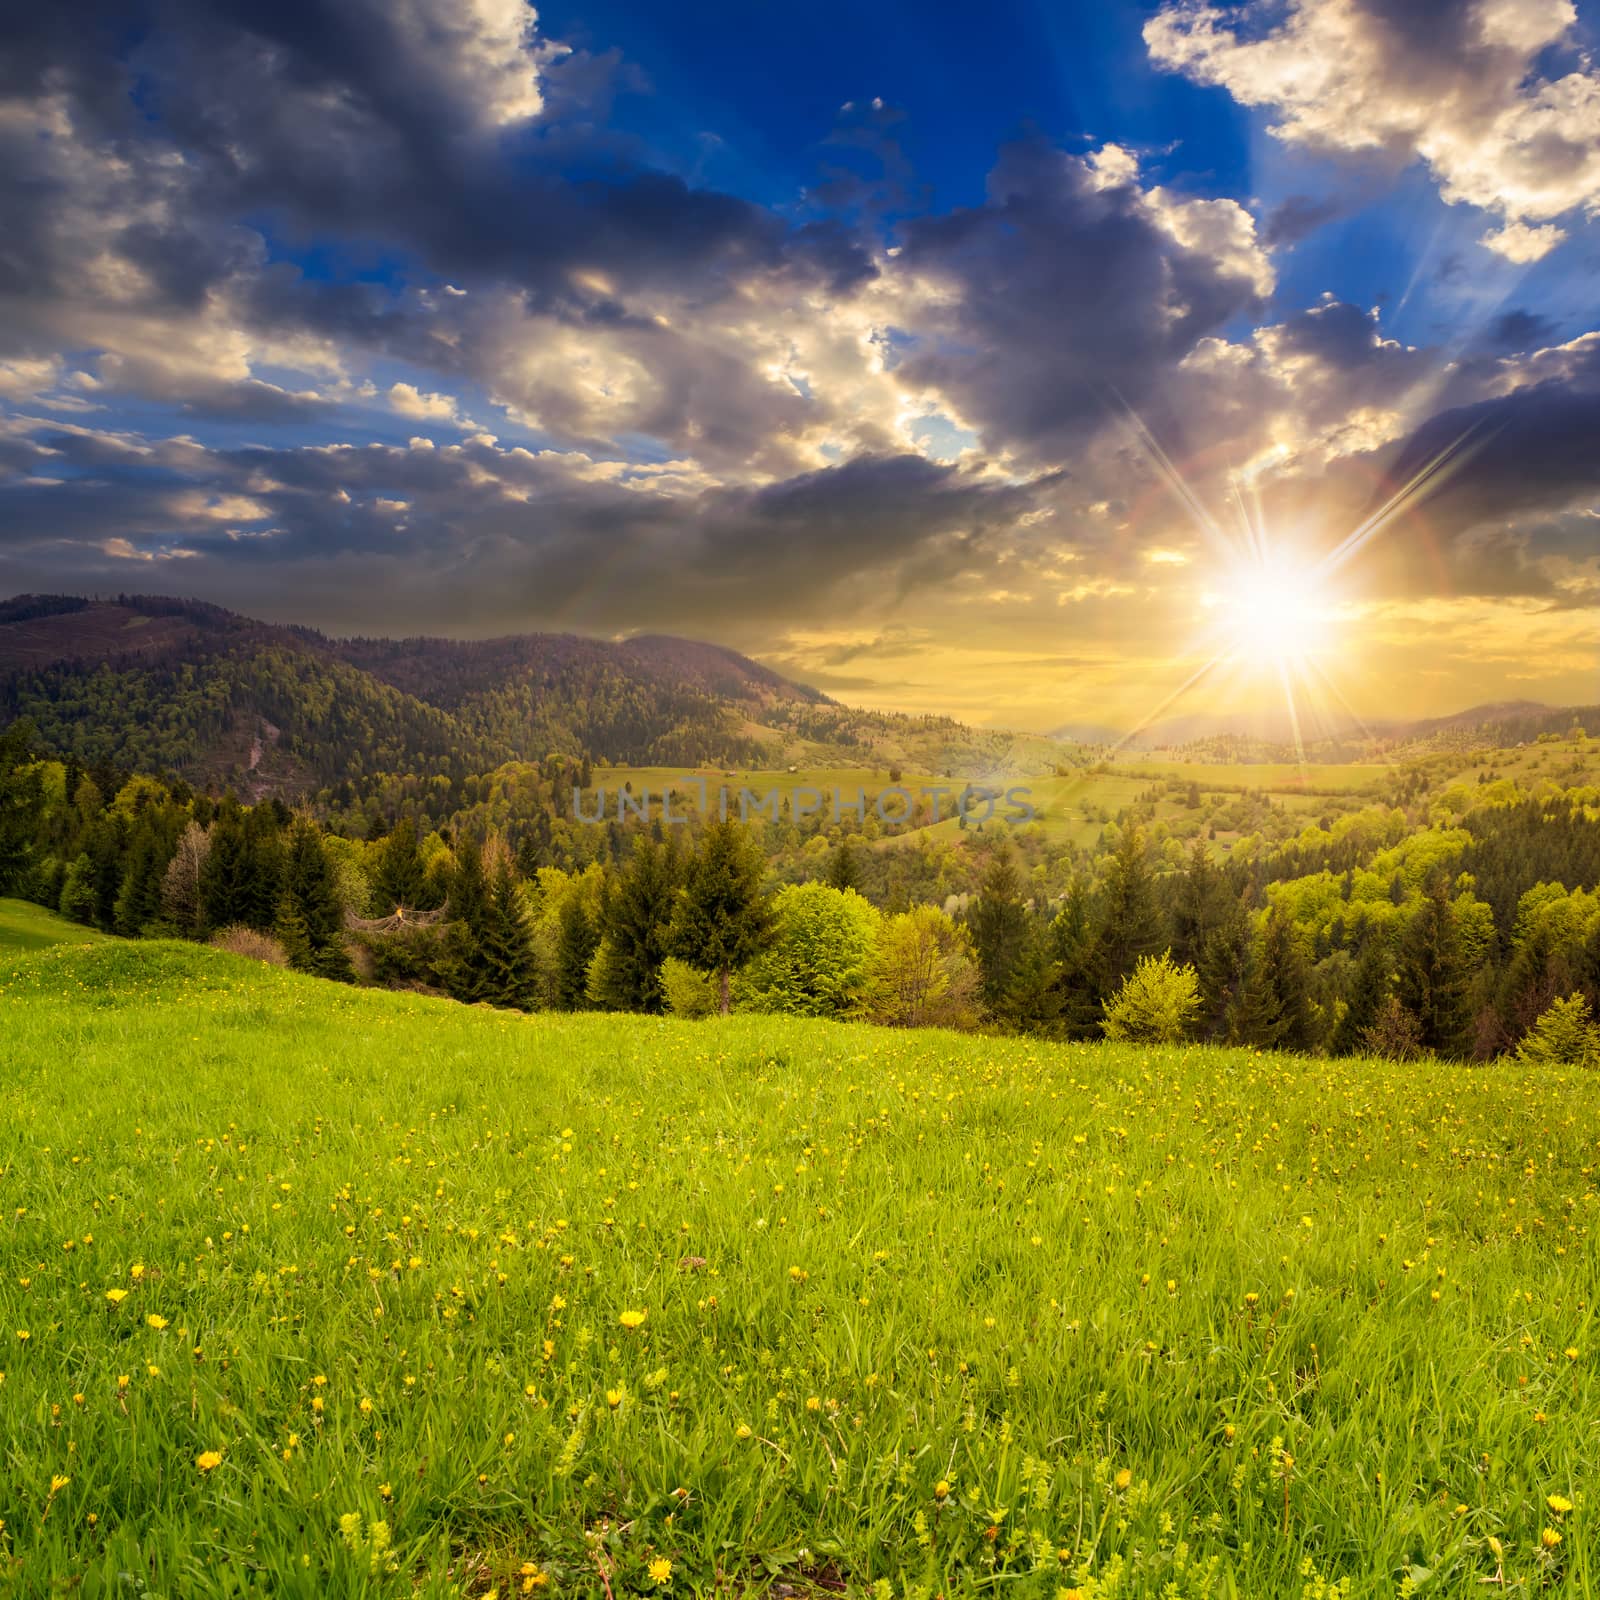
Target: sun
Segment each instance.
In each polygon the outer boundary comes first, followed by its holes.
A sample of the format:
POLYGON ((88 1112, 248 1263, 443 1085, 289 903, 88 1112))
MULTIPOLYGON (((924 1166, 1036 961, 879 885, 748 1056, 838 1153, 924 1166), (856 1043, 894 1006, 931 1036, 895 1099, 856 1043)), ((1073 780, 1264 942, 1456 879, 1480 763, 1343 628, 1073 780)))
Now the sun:
POLYGON ((1329 609, 1311 573, 1282 565, 1254 564, 1235 571, 1218 594, 1220 630, 1234 658, 1266 668, 1282 668, 1303 662, 1316 654, 1326 641, 1329 609))

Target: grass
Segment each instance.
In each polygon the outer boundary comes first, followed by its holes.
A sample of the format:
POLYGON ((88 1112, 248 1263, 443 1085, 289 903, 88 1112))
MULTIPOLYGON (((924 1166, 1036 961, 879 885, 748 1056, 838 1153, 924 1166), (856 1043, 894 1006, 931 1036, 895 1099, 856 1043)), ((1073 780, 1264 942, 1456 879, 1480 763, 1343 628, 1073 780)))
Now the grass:
POLYGON ((1595 1342, 1598 1079, 1575 1074, 1334 1062, 1193 1049, 1067 1046, 748 1017, 704 1025, 606 1016, 517 1016, 323 984, 186 945, 112 943, 0 957, 0 1428, 0 1593, 349 1596, 803 1592, 830 1588, 894 1596, 1239 1596, 1477 1594, 1499 1577, 1522 1593, 1591 1596, 1600 1589, 1592 1468, 1600 1448, 1595 1342))
POLYGON ((44 948, 62 942, 81 945, 104 942, 106 936, 26 901, 0 897, 0 953, 44 948))

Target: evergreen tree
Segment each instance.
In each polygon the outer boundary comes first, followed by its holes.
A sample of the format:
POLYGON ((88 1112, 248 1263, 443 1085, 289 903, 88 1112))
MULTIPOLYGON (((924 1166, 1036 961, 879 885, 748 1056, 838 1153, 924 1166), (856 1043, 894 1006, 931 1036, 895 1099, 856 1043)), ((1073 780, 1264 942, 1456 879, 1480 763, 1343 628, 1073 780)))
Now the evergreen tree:
POLYGON ((323 976, 347 981, 354 977, 344 943, 344 908, 339 898, 333 869, 316 826, 303 816, 293 823, 283 869, 279 911, 274 930, 289 949, 288 940, 284 938, 285 906, 291 928, 303 924, 310 951, 311 970, 323 976))
POLYGON ((483 851, 475 838, 463 837, 457 841, 447 903, 447 919, 438 972, 450 996, 466 1003, 493 1002, 494 988, 483 943, 492 915, 492 891, 484 868, 483 851))
POLYGON ((556 959, 555 996, 558 1009, 577 1010, 586 1006, 589 968, 600 942, 600 936, 578 894, 570 893, 562 906, 559 919, 556 959))
POLYGON ((7 892, 20 877, 32 853, 44 805, 44 794, 39 769, 33 762, 32 747, 35 736, 34 724, 24 718, 13 723, 0 737, 0 893, 7 892))
POLYGON ((1142 833, 1134 824, 1124 829, 1109 863, 1098 926, 1096 983, 1101 1000, 1111 997, 1132 973, 1139 959, 1161 952, 1166 942, 1142 833))
POLYGON ((1226 921, 1232 904, 1224 876, 1213 862, 1208 844, 1202 839, 1195 839, 1185 871, 1179 879, 1172 914, 1172 954, 1175 962, 1198 965, 1207 936, 1226 921))
POLYGON ((165 869, 165 853, 154 827, 148 819, 143 819, 134 831, 114 909, 113 925, 116 932, 125 936, 137 936, 159 915, 161 879, 165 869))
POLYGON ((764 949, 772 935, 772 916, 760 892, 766 865, 743 826, 732 820, 709 825, 676 899, 669 930, 671 951, 697 970, 715 973, 719 981, 719 1005, 723 1016, 729 1012, 731 999, 730 973, 764 949))
POLYGON ((478 941, 484 974, 485 996, 492 1004, 524 1010, 532 1009, 537 979, 536 956, 530 927, 518 883, 509 859, 503 858, 489 884, 484 924, 478 941))
POLYGON ((981 975, 981 991, 986 1006, 995 1014, 1003 1010, 1008 991, 1026 947, 1029 921, 1021 891, 1022 886, 1009 845, 1001 843, 992 853, 978 892, 978 900, 967 916, 981 975))
POLYGON ((1336 1027, 1329 1046, 1331 1054, 1343 1056, 1360 1053, 1364 1037, 1375 1025, 1392 987, 1388 952, 1383 934, 1376 926, 1368 928, 1363 940, 1346 1008, 1336 1027))
POLYGON ((1198 975, 1201 1004, 1197 1025, 1200 1037, 1215 1043, 1263 1047, 1275 1043, 1280 1027, 1280 1010, 1244 905, 1235 902, 1224 921, 1204 938, 1198 975))
POLYGON ((409 910, 430 909, 433 899, 419 850, 415 825, 409 818, 400 818, 388 835, 380 849, 373 885, 373 901, 381 915, 390 915, 397 907, 409 910))
POLYGON ((286 890, 280 898, 278 914, 271 931, 282 947, 291 969, 312 974, 318 971, 317 954, 313 947, 306 919, 294 895, 286 890))
POLYGON ((1406 930, 1400 947, 1398 997, 1405 1010, 1416 1019, 1421 1047, 1448 1057, 1461 1053, 1467 1029, 1467 978, 1453 906, 1449 900, 1443 875, 1432 878, 1406 930))
POLYGON ((1264 981, 1272 997, 1272 1007, 1276 1013, 1272 1042, 1282 1049, 1303 1053, 1311 1052, 1317 1045, 1315 1016, 1312 1003, 1310 967, 1297 939, 1291 919, 1280 907, 1274 906, 1269 912, 1264 929, 1261 956, 1264 981))
POLYGON ((664 1008, 660 979, 662 965, 670 953, 669 934, 678 882, 677 856, 673 846, 636 835, 629 863, 604 903, 600 925, 611 955, 594 998, 608 1009, 659 1014, 664 1008))
POLYGON ((860 889, 859 866, 850 841, 846 837, 836 848, 830 857, 826 879, 828 886, 837 889, 860 889))

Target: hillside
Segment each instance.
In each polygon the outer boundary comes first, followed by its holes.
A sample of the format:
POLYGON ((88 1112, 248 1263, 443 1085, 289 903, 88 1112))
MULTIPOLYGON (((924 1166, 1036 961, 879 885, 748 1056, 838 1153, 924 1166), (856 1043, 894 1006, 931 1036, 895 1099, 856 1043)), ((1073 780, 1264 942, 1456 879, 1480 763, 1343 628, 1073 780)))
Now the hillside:
POLYGON ((965 728, 949 719, 904 717, 845 708, 731 650, 663 635, 616 641, 536 633, 491 640, 330 638, 309 629, 263 623, 205 604, 165 597, 121 596, 114 603, 56 596, 25 596, 0 604, 0 721, 31 717, 51 750, 86 763, 177 775, 197 784, 232 785, 248 798, 304 794, 345 782, 360 787, 380 774, 458 778, 512 762, 543 762, 547 757, 644 766, 840 764, 870 761, 976 776, 1025 760, 1030 770, 1047 770, 1068 753, 1049 741, 965 728))
POLYGON ((1582 1496, 1599 1408, 1589 1311, 1600 1299, 1592 1161, 1600 1078, 1568 1071, 1313 1061, 1247 1051, 1044 1044, 763 1017, 697 1024, 621 1016, 527 1017, 327 984, 176 943, 114 944, 0 957, 0 1164, 16 1202, 0 1219, 7 1258, 27 1268, 0 1276, 7 1414, 57 1420, 15 1431, 0 1472, 7 1559, 21 1592, 104 1591, 135 1571, 153 1592, 466 1596, 651 1590, 650 1562, 669 1562, 673 1592, 973 1594, 1270 1595, 1392 1592, 1394 1573, 1429 1571, 1440 1594, 1477 1592, 1483 1579, 1547 1593, 1594 1593, 1595 1509, 1582 1496))

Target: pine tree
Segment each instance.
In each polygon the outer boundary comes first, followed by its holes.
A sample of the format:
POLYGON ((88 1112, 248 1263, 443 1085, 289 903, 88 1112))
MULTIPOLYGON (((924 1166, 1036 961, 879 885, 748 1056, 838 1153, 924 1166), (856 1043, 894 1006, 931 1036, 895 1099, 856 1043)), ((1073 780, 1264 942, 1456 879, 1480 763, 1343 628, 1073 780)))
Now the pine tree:
POLYGON ((1268 915, 1263 933, 1261 956, 1264 980, 1271 994, 1276 1016, 1272 1042, 1283 1049, 1304 1053, 1316 1047, 1316 1028, 1311 996, 1311 975, 1309 965, 1297 939, 1291 919, 1280 907, 1274 906, 1268 915))
POLYGON ((340 901, 333 870, 316 826, 305 816, 294 821, 283 863, 281 894, 274 931, 289 949, 283 930, 286 924, 295 932, 303 924, 312 970, 325 977, 348 981, 354 977, 344 943, 344 907, 340 901))
POLYGON ((1467 1029, 1467 978, 1454 912, 1442 875, 1432 879, 1406 930, 1400 949, 1398 997, 1406 1011, 1416 1018, 1422 1047, 1448 1057, 1461 1052, 1467 1029))
POLYGON ((318 970, 316 953, 313 948, 305 916, 294 896, 286 890, 280 898, 279 910, 272 931, 283 949, 291 968, 297 971, 312 973, 318 970))
POLYGON ((992 1012, 1000 1012, 1027 944, 1028 914, 1021 893, 1022 884, 1009 845, 1002 843, 993 852, 968 919, 975 952, 979 963, 983 1001, 992 1012))
POLYGON ((125 936, 137 936, 158 916, 160 909, 160 887, 165 865, 165 854, 154 828, 148 820, 143 820, 135 830, 114 909, 113 925, 116 932, 125 936))
POLYGON ((1205 937, 1198 976, 1201 998, 1198 1031, 1201 1037, 1215 1043, 1263 1047, 1275 1043, 1280 1029, 1280 1011, 1246 910, 1236 902, 1223 922, 1205 937))
POLYGON ((696 969, 717 974, 719 982, 719 1004, 723 1016, 731 1009, 731 973, 760 952, 772 938, 772 916, 760 892, 766 866, 744 827, 731 820, 709 826, 676 899, 669 931, 669 944, 674 954, 696 969))
POLYGON ((484 946, 485 934, 491 919, 491 888, 485 872, 482 849, 474 838, 463 837, 457 842, 447 904, 447 918, 438 970, 447 992, 464 1003, 492 1002, 494 990, 484 946))
POLYGON ((678 862, 674 847, 637 835, 628 865, 603 904, 600 926, 611 955, 596 991, 597 1002, 610 1009, 657 1014, 664 1008, 660 979, 662 964, 670 953, 669 934, 678 883, 678 862))
POLYGON ((838 889, 859 889, 860 883, 859 865, 850 842, 846 837, 836 848, 830 857, 826 879, 829 886, 838 889))
POLYGON ((1346 1007, 1329 1044, 1330 1053, 1341 1056, 1360 1053, 1364 1036, 1376 1023, 1380 1012, 1391 991, 1390 963, 1385 940, 1379 928, 1369 926, 1363 941, 1346 1007))
POLYGON ((502 858, 489 885, 484 924, 478 940, 484 974, 485 998, 495 1005, 524 1010, 532 1009, 537 979, 536 957, 531 929, 522 900, 520 888, 508 858, 502 858))
POLYGON ((29 719, 18 719, 0 737, 0 892, 6 892, 20 877, 32 853, 40 819, 44 809, 44 792, 39 768, 31 757, 36 728, 29 719))
POLYGON ((1179 881, 1172 913, 1172 955, 1176 962, 1198 965, 1207 935, 1226 921, 1232 904, 1223 875, 1213 862, 1209 847, 1203 839, 1195 839, 1187 866, 1179 881))
POLYGON ((408 818, 400 818, 386 838, 380 852, 373 882, 374 903, 385 916, 396 908, 411 910, 432 908, 425 903, 432 900, 418 847, 415 824, 408 818))
POLYGON ((1134 969, 1139 959, 1160 952, 1166 942, 1142 834, 1135 824, 1125 828, 1109 861, 1099 921, 1097 987, 1102 1001, 1113 995, 1134 969))
POLYGON ((556 962, 555 998, 558 1008, 565 1010, 583 1009, 586 1005, 589 968, 599 944, 599 936, 578 893, 570 893, 562 907, 559 920, 556 962))

